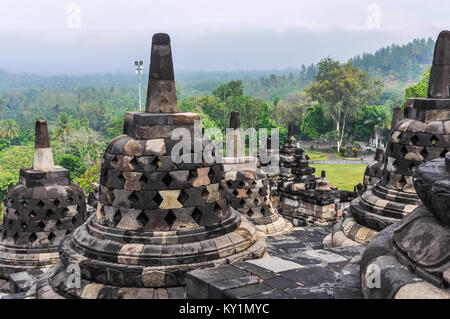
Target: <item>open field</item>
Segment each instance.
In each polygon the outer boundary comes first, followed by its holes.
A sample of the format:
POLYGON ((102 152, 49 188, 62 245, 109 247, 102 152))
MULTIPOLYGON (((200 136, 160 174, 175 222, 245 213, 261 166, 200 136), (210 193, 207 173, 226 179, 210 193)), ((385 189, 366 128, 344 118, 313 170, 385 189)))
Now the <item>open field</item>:
POLYGON ((316 177, 320 177, 321 171, 325 169, 327 178, 329 179, 332 186, 336 186, 340 190, 344 190, 353 191, 355 185, 363 182, 363 177, 366 165, 350 165, 328 164, 310 164, 310 166, 316 168, 316 177))

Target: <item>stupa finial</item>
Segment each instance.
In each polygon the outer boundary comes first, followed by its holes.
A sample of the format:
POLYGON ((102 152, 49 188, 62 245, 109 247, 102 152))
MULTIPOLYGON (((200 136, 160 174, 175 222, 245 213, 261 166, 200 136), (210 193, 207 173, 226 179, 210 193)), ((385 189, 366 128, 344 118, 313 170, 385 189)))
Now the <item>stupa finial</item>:
POLYGON ((151 58, 146 105, 146 112, 155 113, 174 113, 178 112, 176 91, 170 38, 168 34, 162 33, 158 33, 153 36, 151 52, 151 58))
POLYGON ((47 122, 44 120, 37 120, 35 128, 35 148, 33 169, 36 170, 49 171, 55 169, 53 157, 50 145, 50 141, 48 131, 47 122))
POLYGON ((433 60, 433 63, 430 76, 428 92, 428 98, 450 98, 450 31, 442 31, 439 36, 436 42, 433 60))

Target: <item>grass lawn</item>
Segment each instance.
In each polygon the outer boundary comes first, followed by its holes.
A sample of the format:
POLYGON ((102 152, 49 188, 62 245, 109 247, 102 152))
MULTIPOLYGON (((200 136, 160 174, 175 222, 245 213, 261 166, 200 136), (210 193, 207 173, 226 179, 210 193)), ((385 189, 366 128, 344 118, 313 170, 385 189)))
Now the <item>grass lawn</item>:
POLYGON ((310 166, 316 168, 316 177, 320 177, 321 171, 325 169, 327 178, 329 179, 332 186, 338 187, 339 190, 344 190, 353 191, 355 185, 363 182, 363 177, 366 165, 362 164, 360 165, 320 164, 310 164, 310 166))
POLYGON ((306 153, 309 157, 311 161, 325 161, 329 159, 323 154, 323 153, 311 151, 306 152, 306 153))

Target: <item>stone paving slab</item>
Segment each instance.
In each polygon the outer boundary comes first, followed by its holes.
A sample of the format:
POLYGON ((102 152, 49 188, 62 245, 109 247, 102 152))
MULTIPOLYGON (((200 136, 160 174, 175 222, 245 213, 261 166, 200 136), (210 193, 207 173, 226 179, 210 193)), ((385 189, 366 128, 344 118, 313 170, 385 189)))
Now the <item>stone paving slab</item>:
POLYGON ((364 247, 354 247, 323 249, 320 244, 327 231, 328 227, 314 227, 310 228, 296 228, 291 234, 279 236, 268 241, 268 247, 271 257, 207 269, 197 270, 188 273, 187 280, 187 298, 232 299, 327 299, 338 298, 355 299, 362 298, 359 287, 359 278, 354 275, 359 273, 354 268, 359 266, 349 262, 358 261, 360 254, 364 251, 364 247))

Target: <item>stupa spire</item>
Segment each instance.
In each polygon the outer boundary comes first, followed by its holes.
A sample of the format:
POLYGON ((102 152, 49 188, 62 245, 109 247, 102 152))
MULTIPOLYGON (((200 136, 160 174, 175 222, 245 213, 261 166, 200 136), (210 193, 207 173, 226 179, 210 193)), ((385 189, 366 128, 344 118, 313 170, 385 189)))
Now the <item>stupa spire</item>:
POLYGON ((35 128, 35 148, 33 169, 36 170, 46 171, 50 171, 55 168, 54 163, 53 157, 50 145, 50 141, 49 137, 47 124, 45 120, 37 120, 35 128))
POLYGON ((433 60, 433 64, 431 70, 428 92, 428 98, 450 98, 450 31, 442 31, 439 36, 436 42, 433 60))
POLYGON ((146 107, 146 112, 155 113, 174 113, 178 112, 176 91, 170 38, 168 34, 162 33, 158 33, 153 36, 151 52, 151 60, 148 85, 146 107))

